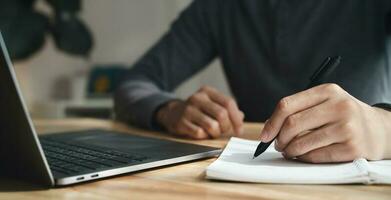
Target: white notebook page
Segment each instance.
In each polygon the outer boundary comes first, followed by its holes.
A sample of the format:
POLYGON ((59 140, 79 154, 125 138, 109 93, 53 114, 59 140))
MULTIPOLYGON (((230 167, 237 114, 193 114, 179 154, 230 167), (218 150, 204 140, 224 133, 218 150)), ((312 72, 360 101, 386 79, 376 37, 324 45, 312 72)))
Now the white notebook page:
POLYGON ((329 164, 312 164, 288 160, 284 159, 280 153, 274 150, 274 147, 269 147, 268 150, 258 157, 253 160, 253 154, 259 142, 235 138, 231 138, 225 149, 218 159, 209 166, 206 172, 207 178, 236 181, 274 183, 286 183, 309 184, 335 184, 368 182, 368 172, 357 167, 355 163, 329 164))
POLYGON ((391 161, 389 160, 382 160, 380 161, 371 161, 369 165, 369 173, 371 178, 374 183, 391 184, 391 161))

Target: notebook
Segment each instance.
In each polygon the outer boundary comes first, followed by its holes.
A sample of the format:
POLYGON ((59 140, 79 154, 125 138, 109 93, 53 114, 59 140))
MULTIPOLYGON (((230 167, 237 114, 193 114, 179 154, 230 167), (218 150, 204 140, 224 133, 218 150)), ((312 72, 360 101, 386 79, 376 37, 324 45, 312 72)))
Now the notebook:
POLYGON ((280 153, 274 150, 272 145, 261 155, 253 160, 253 154, 259 142, 232 137, 226 147, 217 160, 208 166, 206 170, 206 177, 209 179, 243 182, 271 183, 294 184, 347 184, 352 183, 375 184, 391 184, 391 160, 375 161, 368 161, 364 159, 357 159, 352 162, 347 163, 327 164, 315 164, 305 163, 297 161, 284 159, 280 153))

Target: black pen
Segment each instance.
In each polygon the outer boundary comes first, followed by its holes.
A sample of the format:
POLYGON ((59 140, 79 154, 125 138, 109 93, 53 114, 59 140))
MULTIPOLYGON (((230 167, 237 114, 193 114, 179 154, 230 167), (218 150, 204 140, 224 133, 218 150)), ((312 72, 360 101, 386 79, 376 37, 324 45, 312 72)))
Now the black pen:
MULTIPOLYGON (((319 67, 310 78, 310 82, 308 86, 307 85, 307 89, 323 83, 324 83, 326 78, 331 74, 340 63, 341 62, 341 58, 340 56, 336 56, 334 57, 327 57, 322 63, 319 67)), ((253 159, 260 155, 261 154, 266 151, 266 150, 271 144, 275 139, 278 136, 274 137, 271 141, 266 143, 262 142, 258 145, 253 157, 253 159)))

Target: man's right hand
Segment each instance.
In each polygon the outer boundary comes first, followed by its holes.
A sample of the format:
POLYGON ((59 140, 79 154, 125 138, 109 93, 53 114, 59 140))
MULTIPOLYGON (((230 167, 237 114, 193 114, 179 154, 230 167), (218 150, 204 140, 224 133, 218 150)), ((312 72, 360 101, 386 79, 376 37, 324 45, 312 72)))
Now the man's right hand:
POLYGON ((234 99, 231 98, 224 95, 215 89, 207 86, 202 86, 197 92, 192 95, 185 101, 176 100, 168 103, 158 110, 156 117, 158 123, 164 127, 170 132, 196 139, 217 138, 223 134, 228 133, 233 133, 236 135, 240 135, 243 131, 243 123, 244 115, 242 111, 240 111, 234 99))

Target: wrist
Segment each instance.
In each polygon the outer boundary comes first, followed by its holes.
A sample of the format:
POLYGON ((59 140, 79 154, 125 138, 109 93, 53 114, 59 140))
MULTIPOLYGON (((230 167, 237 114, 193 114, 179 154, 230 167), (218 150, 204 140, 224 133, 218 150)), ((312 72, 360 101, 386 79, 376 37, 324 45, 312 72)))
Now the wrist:
POLYGON ((379 142, 383 142, 384 144, 384 149, 382 157, 382 159, 390 159, 391 157, 391 145, 389 145, 391 142, 391 111, 381 108, 377 107, 373 107, 379 115, 380 116, 379 118, 380 122, 382 125, 382 130, 375 130, 383 133, 383 136, 379 142))

